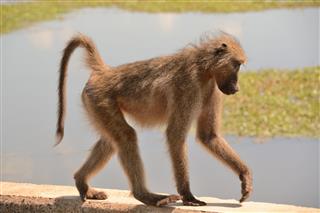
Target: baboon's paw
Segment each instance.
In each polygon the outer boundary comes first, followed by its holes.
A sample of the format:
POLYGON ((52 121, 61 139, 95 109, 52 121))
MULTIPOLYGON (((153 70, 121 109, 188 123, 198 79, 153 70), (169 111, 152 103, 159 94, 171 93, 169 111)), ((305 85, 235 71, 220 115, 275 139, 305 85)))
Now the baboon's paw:
POLYGON ((160 199, 162 200, 157 201, 156 206, 160 207, 163 206, 168 205, 168 204, 177 202, 177 201, 182 199, 182 197, 178 195, 168 195, 170 196, 165 196, 167 197, 160 199))
POLYGON ((188 206, 203 206, 207 205, 206 202, 201 201, 197 199, 193 198, 194 199, 183 199, 183 205, 188 206))
POLYGON ((89 189, 86 194, 86 198, 89 199, 103 200, 107 199, 107 195, 106 193, 102 191, 98 191, 94 189, 90 188, 89 189))
POLYGON ((245 192, 247 193, 242 194, 242 196, 240 200, 238 201, 241 203, 245 201, 249 196, 250 195, 249 192, 245 192))
POLYGON ((81 200, 84 202, 86 199, 87 192, 89 188, 88 184, 85 183, 81 181, 76 180, 76 186, 79 192, 81 200))
POLYGON ((82 202, 85 202, 86 200, 86 195, 84 193, 80 193, 80 198, 82 202))
POLYGON ((249 197, 251 193, 253 188, 252 185, 252 178, 250 174, 251 173, 247 173, 245 174, 241 174, 240 176, 240 180, 242 181, 241 185, 242 191, 241 189, 242 195, 242 196, 240 200, 239 201, 240 203, 244 201, 249 197))

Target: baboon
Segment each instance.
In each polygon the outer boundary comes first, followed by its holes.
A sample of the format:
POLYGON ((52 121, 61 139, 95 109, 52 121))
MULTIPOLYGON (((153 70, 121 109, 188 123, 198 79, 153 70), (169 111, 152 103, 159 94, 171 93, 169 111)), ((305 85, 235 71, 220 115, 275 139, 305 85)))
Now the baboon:
POLYGON ((239 201, 242 202, 248 198, 252 190, 252 179, 250 170, 221 135, 220 130, 222 103, 222 93, 229 95, 234 94, 239 90, 238 83, 238 74, 240 66, 246 62, 246 56, 239 42, 231 35, 222 32, 214 36, 208 36, 195 44, 189 45, 173 54, 149 59, 112 67, 105 64, 91 39, 81 34, 77 35, 71 39, 64 50, 60 65, 58 90, 59 96, 57 131, 56 130, 57 144, 61 142, 64 134, 64 124, 66 103, 66 77, 68 61, 73 51, 78 47, 83 47, 86 51, 86 63, 91 71, 90 77, 82 93, 82 100, 90 121, 101 137, 93 148, 88 158, 81 168, 74 175, 76 185, 82 200, 89 199, 106 199, 107 195, 90 187, 88 183, 89 179, 105 165, 114 153, 118 154, 122 166, 128 178, 133 196, 144 204, 158 206, 163 206, 181 199, 184 205, 199 206, 207 204, 195 198, 190 189, 188 167, 186 137, 192 121, 196 121, 197 126, 196 131, 197 140, 212 154, 232 169, 241 179, 242 195, 239 201), (146 188, 143 166, 138 149, 136 132, 127 122, 124 116, 125 114, 144 127, 152 127, 158 125, 166 125, 166 136, 169 153, 171 158, 178 195, 164 195, 152 193, 146 188))

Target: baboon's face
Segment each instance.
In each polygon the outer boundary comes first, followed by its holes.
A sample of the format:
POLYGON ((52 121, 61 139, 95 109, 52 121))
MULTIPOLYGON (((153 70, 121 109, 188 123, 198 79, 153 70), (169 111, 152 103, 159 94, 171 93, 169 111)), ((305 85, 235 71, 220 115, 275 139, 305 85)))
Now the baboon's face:
POLYGON ((238 80, 238 74, 241 64, 241 63, 239 60, 235 59, 231 59, 231 61, 226 65, 220 68, 220 72, 219 73, 216 77, 216 80, 218 87, 224 94, 229 95, 234 94, 239 91, 238 80))

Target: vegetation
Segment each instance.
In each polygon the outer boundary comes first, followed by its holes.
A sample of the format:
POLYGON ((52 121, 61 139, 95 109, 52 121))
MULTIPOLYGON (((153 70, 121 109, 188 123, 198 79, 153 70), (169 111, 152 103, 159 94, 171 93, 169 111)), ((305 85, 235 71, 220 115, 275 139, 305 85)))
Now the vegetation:
POLYGON ((239 135, 254 136, 273 136, 277 135, 292 136, 299 136, 297 135, 316 137, 320 136, 320 79, 320 67, 314 67, 290 71, 286 70, 265 70, 257 72, 248 72, 240 74, 240 92, 233 96, 227 96, 224 100, 225 104, 224 111, 224 125, 223 130, 227 133, 239 135))
POLYGON ((297 7, 320 6, 320 2, 315 0, 311 1, 279 1, 273 0, 269 1, 265 0, 239 1, 229 1, 183 0, 169 0, 153 1, 149 0, 123 1, 114 0, 100 1, 91 1, 85 0, 81 1, 45 0, 39 0, 37 1, 16 3, 10 4, 1 4, 1 29, 0 33, 6 33, 25 26, 35 22, 57 18, 60 15, 73 10, 86 7, 116 7, 132 11, 155 12, 204 12, 208 13, 213 12, 234 12, 253 11, 276 8, 290 8, 297 7))

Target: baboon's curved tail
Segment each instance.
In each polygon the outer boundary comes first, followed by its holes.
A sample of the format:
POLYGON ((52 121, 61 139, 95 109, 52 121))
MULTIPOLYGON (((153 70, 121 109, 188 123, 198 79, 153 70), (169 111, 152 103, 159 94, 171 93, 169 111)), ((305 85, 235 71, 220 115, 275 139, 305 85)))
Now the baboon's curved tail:
POLYGON ((70 57, 74 50, 78 47, 82 47, 86 49, 86 63, 92 71, 103 71, 106 67, 102 59, 93 42, 89 37, 79 34, 72 38, 68 43, 63 52, 63 56, 61 60, 59 72, 58 93, 59 98, 58 103, 58 117, 56 129, 56 145, 60 143, 63 138, 64 134, 64 121, 65 117, 66 97, 66 84, 67 68, 70 57))

